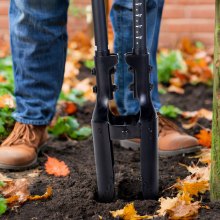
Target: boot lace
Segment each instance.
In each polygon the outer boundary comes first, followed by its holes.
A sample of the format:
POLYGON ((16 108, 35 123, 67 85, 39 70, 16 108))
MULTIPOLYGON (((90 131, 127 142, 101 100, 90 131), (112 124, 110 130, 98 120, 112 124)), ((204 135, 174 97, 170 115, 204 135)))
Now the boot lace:
POLYGON ((171 121, 167 119, 159 113, 158 112, 159 124, 159 134, 165 133, 167 131, 176 131, 180 133, 183 133, 179 127, 174 123, 171 121))
POLYGON ((13 130, 9 136, 2 144, 2 145, 9 146, 22 144, 26 144, 29 146, 34 147, 34 144, 33 144, 36 140, 36 131, 34 131, 33 126, 34 125, 22 124, 18 122, 17 122, 13 130))

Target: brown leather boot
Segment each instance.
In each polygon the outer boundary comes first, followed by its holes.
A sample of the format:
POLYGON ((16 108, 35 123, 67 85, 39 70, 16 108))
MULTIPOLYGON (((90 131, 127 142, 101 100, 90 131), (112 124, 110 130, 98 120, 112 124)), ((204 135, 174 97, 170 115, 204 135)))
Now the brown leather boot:
MULTIPOLYGON (((197 139, 181 131, 175 124, 164 117, 162 115, 158 114, 159 122, 159 136, 158 141, 159 155, 162 156, 173 156, 181 154, 197 152, 197 151, 201 150, 201 148, 198 143, 197 139)), ((125 148, 130 149, 136 150, 139 149, 140 145, 140 139, 134 139, 130 140, 126 140, 120 141, 120 145, 125 148)))
POLYGON ((46 130, 46 126, 37 126, 16 122, 15 126, 13 130, 6 140, 1 144, 0 149, 0 168, 5 169, 17 170, 26 169, 34 166, 37 164, 38 154, 42 147, 45 143, 48 137, 46 130))

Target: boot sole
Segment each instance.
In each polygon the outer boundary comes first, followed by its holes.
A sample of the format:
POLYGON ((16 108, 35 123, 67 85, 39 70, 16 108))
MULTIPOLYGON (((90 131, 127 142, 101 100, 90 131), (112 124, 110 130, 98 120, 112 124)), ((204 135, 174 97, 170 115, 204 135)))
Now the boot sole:
POLYGON ((2 169, 14 171, 21 171, 29 169, 34 168, 38 165, 38 157, 40 152, 44 151, 47 146, 47 142, 48 142, 47 140, 44 144, 39 147, 37 151, 37 155, 35 159, 30 163, 25 165, 19 165, 13 166, 15 165, 11 165, 1 164, 0 162, 0 169, 2 169))
MULTIPOLYGON (((200 146, 192 146, 194 147, 184 148, 180 149, 171 151, 165 151, 159 150, 158 152, 159 156, 163 157, 178 156, 176 155, 187 154, 194 153, 199 151, 203 148, 200 146)), ((126 149, 128 149, 136 151, 140 149, 140 144, 135 142, 132 142, 128 140, 123 140, 121 141, 120 142, 120 146, 126 149)))

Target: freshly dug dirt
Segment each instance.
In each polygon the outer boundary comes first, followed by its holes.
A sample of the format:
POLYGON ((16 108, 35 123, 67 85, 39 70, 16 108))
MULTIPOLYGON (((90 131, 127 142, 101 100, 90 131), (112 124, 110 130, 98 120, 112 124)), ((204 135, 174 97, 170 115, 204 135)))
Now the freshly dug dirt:
MULTIPOLYGON (((158 208, 158 202, 153 200, 149 201, 141 200, 141 196, 140 187, 141 187, 140 176, 139 152, 123 149, 116 143, 114 147, 116 182, 116 187, 117 195, 115 199, 112 203, 98 203, 96 196, 96 178, 93 152, 92 137, 88 140, 79 142, 75 141, 67 141, 55 140, 51 141, 45 153, 51 157, 55 157, 66 162, 71 171, 70 176, 63 178, 59 178, 47 175, 44 171, 36 178, 31 190, 31 194, 43 194, 48 185, 52 186, 53 190, 53 195, 51 199, 44 201, 28 202, 18 209, 8 211, 1 219, 25 220, 32 219, 52 219, 57 220, 61 219, 86 220, 97 220, 99 215, 106 219, 112 219, 108 211, 120 209, 129 202, 134 201, 137 210, 139 214, 154 214, 158 208)), ((167 94, 162 96, 162 102, 168 104, 174 104, 184 110, 197 110, 203 107, 211 109, 212 97, 211 88, 201 85, 197 86, 187 86, 185 95, 167 94)), ((164 158, 160 158, 160 193, 158 197, 175 196, 175 190, 165 190, 175 182, 177 178, 184 178, 189 174, 184 167, 178 165, 181 163, 189 165, 196 162, 196 159, 191 159, 187 156, 183 155, 179 156, 164 158)), ((212 209, 208 210, 203 208, 200 212, 199 219, 207 220, 220 218, 220 203, 211 203, 209 199, 209 193, 202 196, 202 201, 212 209)), ((90 123, 93 104, 89 104, 84 107, 79 109, 77 116, 81 124, 86 124, 90 123)), ((45 156, 41 154, 38 168, 44 170, 45 156)), ((210 127, 210 123, 205 121, 206 126, 210 127)), ((197 133, 194 129, 191 133, 197 133)), ((5 174, 10 175, 10 173, 5 174)))

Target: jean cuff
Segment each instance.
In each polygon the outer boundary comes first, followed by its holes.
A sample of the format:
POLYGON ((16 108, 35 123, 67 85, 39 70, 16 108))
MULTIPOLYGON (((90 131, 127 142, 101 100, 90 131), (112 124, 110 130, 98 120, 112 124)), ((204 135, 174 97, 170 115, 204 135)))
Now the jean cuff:
POLYGON ((49 125, 50 123, 50 121, 47 121, 43 120, 45 121, 39 120, 32 120, 24 119, 19 117, 13 116, 14 119, 18 122, 25 124, 35 125, 38 126, 45 125, 49 125))

